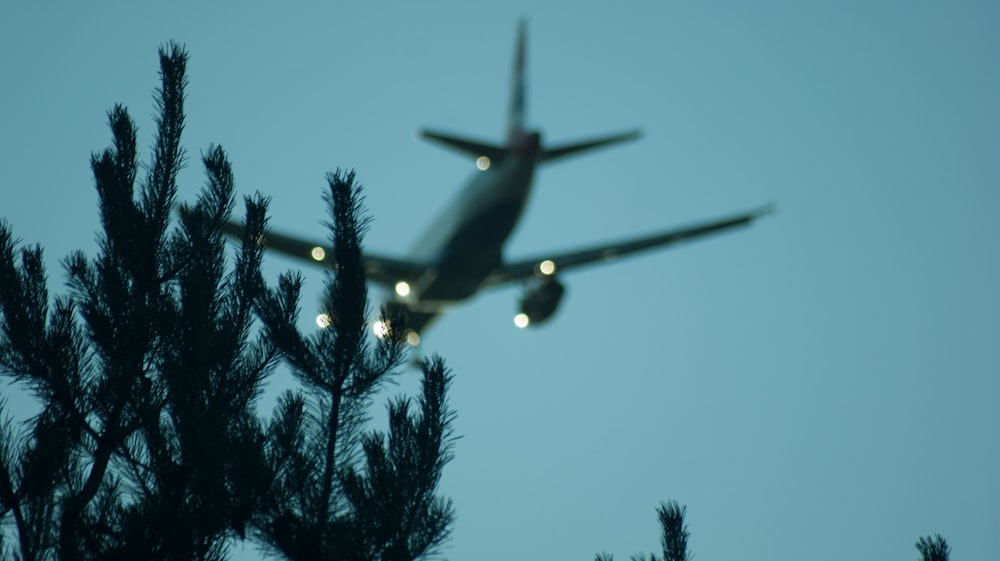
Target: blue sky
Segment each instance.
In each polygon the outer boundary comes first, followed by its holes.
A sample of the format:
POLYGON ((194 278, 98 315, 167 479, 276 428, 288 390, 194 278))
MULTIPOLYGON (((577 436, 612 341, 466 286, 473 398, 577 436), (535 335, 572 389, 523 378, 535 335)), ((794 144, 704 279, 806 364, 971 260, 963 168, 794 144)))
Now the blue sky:
MULTIPOLYGON (((374 221, 366 245, 379 252, 402 255, 474 170, 472 162, 412 139, 414 129, 428 126, 500 140, 517 20, 528 18, 528 121, 553 142, 641 126, 646 136, 637 142, 542 169, 522 224, 506 248, 511 257, 587 245, 775 203, 779 212, 745 231, 565 276, 567 295, 555 320, 536 330, 517 331, 512 323, 518 291, 493 291, 446 315, 424 339, 424 351, 442 353, 457 376, 450 401, 458 411, 456 457, 446 471, 442 490, 454 499, 459 518, 444 556, 450 560, 590 559, 600 550, 627 557, 658 548, 654 507, 670 497, 688 506, 692 548, 699 559, 908 559, 918 536, 939 532, 951 542, 956 560, 995 557, 1000 525, 1000 236, 1000 2, 758 2, 403 2, 262 4, 177 2, 163 8, 132 3, 7 2, 0 9, 0 213, 24 241, 45 246, 54 291, 62 290, 60 259, 77 248, 94 254, 98 218, 87 158, 109 142, 105 113, 116 101, 126 104, 138 122, 144 147, 152 142, 152 90, 157 84, 156 48, 171 39, 186 45, 191 55, 186 140, 191 162, 182 177, 182 199, 192 200, 203 182, 197 155, 214 142, 228 150, 241 192, 271 195, 272 226, 321 239, 323 173, 337 167, 356 168, 374 221)), ((299 264, 272 256, 265 265, 270 278, 299 264)), ((321 291, 322 272, 308 269, 308 294, 321 291)), ((281 373, 270 381, 274 393, 291 382, 281 373)), ((319 299, 305 299, 304 315, 315 313, 319 299)), ((403 375, 398 391, 411 390, 413 375, 403 375)))

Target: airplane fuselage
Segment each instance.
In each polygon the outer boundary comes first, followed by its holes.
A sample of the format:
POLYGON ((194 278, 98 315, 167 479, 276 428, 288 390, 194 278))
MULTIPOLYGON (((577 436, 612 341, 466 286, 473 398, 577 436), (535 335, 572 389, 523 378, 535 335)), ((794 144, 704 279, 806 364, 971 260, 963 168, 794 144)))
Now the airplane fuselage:
POLYGON ((406 299, 412 310, 435 311, 448 304, 469 298, 477 292, 485 279, 503 263, 502 248, 516 226, 526 206, 540 154, 540 135, 536 133, 513 132, 510 137, 508 155, 499 162, 490 162, 487 169, 477 172, 457 197, 432 224, 428 231, 418 240, 409 257, 415 261, 434 264, 414 286, 406 299))

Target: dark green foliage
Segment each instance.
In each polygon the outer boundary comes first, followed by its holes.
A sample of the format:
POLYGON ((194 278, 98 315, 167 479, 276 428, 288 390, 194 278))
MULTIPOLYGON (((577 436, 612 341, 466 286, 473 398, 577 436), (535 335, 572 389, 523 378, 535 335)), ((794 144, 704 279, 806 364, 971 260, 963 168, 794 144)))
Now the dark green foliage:
MULTIPOLYGON (((147 176, 134 194, 138 172, 136 128, 124 107, 116 106, 109 114, 113 146, 91 158, 103 226, 98 255, 92 262, 79 252, 64 261, 71 293, 50 303, 40 248, 18 250, 7 224, 0 226, 0 370, 32 391, 43 407, 22 433, 12 424, 5 425, 0 460, 0 507, 15 539, 6 552, 27 559, 213 559, 223 557, 227 536, 243 533, 266 489, 256 473, 261 467, 264 436, 252 406, 263 379, 276 362, 276 353, 265 338, 250 342, 254 302, 261 287, 258 274, 262 247, 246 242, 231 268, 227 267, 220 225, 234 210, 234 186, 230 167, 222 148, 210 148, 202 158, 209 179, 194 207, 184 214, 179 228, 170 229, 177 191, 176 180, 185 158, 180 146, 187 56, 181 48, 172 46, 160 52, 162 86, 157 92, 157 134, 147 176)), ((248 239, 255 240, 264 230, 265 201, 247 200, 248 239)))
MULTIPOLYGON (((647 555, 642 553, 631 556, 631 561, 690 561, 691 555, 688 551, 688 542, 689 533, 684 520, 686 513, 686 506, 681 506, 675 501, 667 501, 660 504, 656 511, 661 528, 661 535, 662 557, 658 557, 655 553, 647 555)), ((595 555, 595 561, 613 561, 613 555, 603 552, 595 555)))
MULTIPOLYGON (((687 541, 690 535, 684 522, 686 511, 686 506, 681 506, 675 501, 667 501, 660 504, 656 511, 661 528, 661 534, 662 558, 658 558, 655 553, 649 555, 639 554, 632 556, 632 561, 690 561, 691 557, 688 551, 687 541)), ((597 561, 612 561, 610 555, 604 554, 604 558, 599 554, 597 561)))
POLYGON ((658 518, 662 529, 661 543, 663 550, 663 561, 690 561, 687 542, 690 535, 684 522, 686 511, 686 506, 681 506, 675 500, 661 503, 657 511, 658 518))
POLYGON ((301 278, 292 274, 281 276, 279 283, 260 300, 259 313, 267 331, 304 386, 305 392, 288 392, 282 398, 268 430, 268 460, 275 484, 256 524, 260 538, 288 559, 410 560, 432 553, 447 535, 453 515, 450 502, 434 495, 443 467, 450 457, 452 412, 444 399, 450 379, 440 358, 423 362, 422 393, 415 404, 400 398, 389 405, 389 434, 361 430, 373 394, 382 387, 405 357, 401 318, 389 318, 389 335, 372 346, 366 334, 366 284, 362 266, 361 241, 365 221, 361 214, 359 189, 354 186, 353 173, 328 175, 331 237, 337 270, 328 277, 324 305, 331 322, 328 328, 306 337, 295 328, 301 278))
MULTIPOLYGON (((658 518, 661 528, 661 544, 663 553, 662 559, 655 554, 639 554, 631 556, 632 561, 690 561, 692 557, 688 550, 688 539, 690 535, 685 523, 686 508, 675 501, 661 502, 657 512, 658 518)), ((921 561, 949 561, 950 548, 940 534, 933 537, 920 537, 915 547, 921 552, 921 561)), ((595 556, 595 561, 613 561, 613 555, 606 553, 600 553, 595 556)))
POLYGON ((921 554, 921 561, 948 561, 950 553, 950 548, 943 537, 937 534, 932 537, 920 537, 915 546, 921 554))
POLYGON ((372 397, 404 359, 403 325, 397 317, 387 337, 373 346, 366 333, 367 289, 360 247, 365 224, 352 174, 329 174, 330 233, 337 270, 329 278, 324 302, 333 326, 307 338, 295 328, 301 277, 284 274, 275 289, 266 289, 260 276, 267 203, 259 197, 246 201, 246 224, 242 248, 228 267, 221 227, 234 209, 233 175, 223 149, 212 146, 202 157, 208 180, 193 208, 182 208, 179 227, 173 225, 177 176, 186 158, 179 142, 184 123, 186 53, 176 45, 160 51, 162 87, 157 91, 157 134, 146 176, 135 193, 138 170, 136 127, 123 106, 108 112, 113 146, 91 158, 103 229, 96 260, 78 253, 65 260, 70 295, 50 300, 40 247, 19 250, 8 225, 0 221, 0 373, 18 382, 38 399, 42 411, 21 425, 5 420, 0 429, 0 544, 5 559, 224 559, 229 541, 253 534, 272 550, 291 559, 337 558, 408 561, 429 554, 446 538, 453 515, 450 503, 434 494, 444 465, 450 458, 452 413, 445 398, 450 378, 440 358, 423 362, 423 392, 415 402, 401 398, 389 404, 389 434, 362 431, 372 397), (281 356, 287 359, 304 389, 281 396, 271 423, 265 428, 254 411, 262 381, 281 356), (259 315, 265 328, 254 335, 254 321, 259 315))

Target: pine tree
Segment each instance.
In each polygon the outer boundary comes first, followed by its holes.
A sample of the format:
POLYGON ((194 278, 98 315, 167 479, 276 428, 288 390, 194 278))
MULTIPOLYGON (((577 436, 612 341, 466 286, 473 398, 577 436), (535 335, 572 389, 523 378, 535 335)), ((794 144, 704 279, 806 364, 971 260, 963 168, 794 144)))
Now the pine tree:
POLYGON ((267 289, 259 272, 265 240, 266 200, 248 198, 242 246, 228 268, 222 228, 235 207, 233 174, 223 149, 211 146, 202 157, 208 180, 194 207, 184 208, 176 227, 177 177, 186 157, 179 141, 184 124, 187 53, 175 44, 160 51, 161 87, 157 92, 157 135, 145 179, 136 187, 138 172, 136 126, 121 105, 108 112, 114 144, 91 159, 102 223, 98 256, 90 261, 79 251, 64 261, 70 293, 50 301, 41 247, 20 249, 7 223, 0 221, 0 374, 13 379, 37 398, 42 412, 21 424, 6 419, 0 429, 0 538, 4 559, 223 559, 232 540, 251 534, 267 548, 290 559, 345 558, 402 561, 432 554, 447 536, 453 516, 451 503, 435 494, 444 464, 450 459, 452 411, 445 400, 451 377, 438 357, 423 362, 422 392, 415 401, 401 398, 390 403, 388 434, 363 430, 371 399, 405 360, 402 318, 391 318, 388 336, 374 344, 366 334, 367 291, 360 249, 365 222, 352 173, 329 175, 330 231, 337 271, 330 273, 325 304, 332 326, 308 337, 295 328, 301 276, 284 274, 275 288, 267 289), (285 393, 267 427, 256 414, 256 397, 281 356, 287 360, 303 388, 285 393))
POLYGON ((253 406, 263 379, 276 362, 276 351, 266 339, 250 340, 254 302, 260 289, 259 271, 262 249, 254 240, 264 231, 265 200, 247 200, 247 238, 231 268, 227 268, 221 226, 234 208, 233 175, 223 149, 212 146, 202 158, 209 179, 194 207, 184 214, 179 228, 172 229, 178 174, 186 158, 179 141, 183 128, 187 54, 176 44, 160 51, 161 87, 157 92, 157 133, 147 174, 135 194, 137 174, 136 126, 122 105, 108 112, 114 145, 91 159, 103 225, 97 258, 90 261, 80 251, 64 261, 71 293, 50 301, 41 247, 19 250, 7 223, 0 226, 0 369, 38 397, 42 411, 22 430, 6 422, 0 452, 0 511, 13 528, 7 552, 23 559, 222 559, 227 536, 243 533, 267 484, 258 477, 264 435, 253 406))
MULTIPOLYGON (((661 535, 662 557, 657 557, 656 553, 648 554, 637 554, 632 556, 632 561, 690 561, 691 557, 687 544, 689 533, 685 523, 686 508, 675 501, 662 502, 656 511, 661 528, 661 535)), ((613 555, 602 552, 595 557, 595 561, 613 561, 613 555)))
POLYGON ((921 561, 948 561, 950 553, 950 548, 945 540, 941 536, 936 534, 935 536, 920 537, 915 546, 921 554, 921 561))
POLYGON ((452 411, 445 400, 450 377, 440 357, 422 361, 422 391, 415 404, 400 398, 389 404, 389 434, 362 430, 371 399, 405 358, 405 328, 402 317, 388 318, 389 331, 372 349, 367 334, 367 291, 362 263, 361 242, 366 223, 361 212, 360 187, 355 187, 353 172, 328 175, 331 241, 337 271, 328 275, 324 304, 329 327, 307 337, 295 328, 302 278, 288 273, 260 300, 260 314, 267 331, 301 383, 305 391, 284 393, 267 432, 268 461, 274 476, 274 486, 256 523, 260 539, 289 560, 336 559, 407 561, 433 553, 447 536, 453 516, 451 502, 434 494, 444 465, 450 459, 452 411))
MULTIPOLYGON (((655 553, 648 556, 644 554, 632 555, 632 561, 691 561, 692 555, 688 549, 688 539, 690 535, 685 522, 686 508, 675 501, 661 502, 657 514, 661 529, 661 535, 662 557, 658 557, 655 553)), ((921 554, 921 561, 948 561, 950 553, 950 548, 940 534, 933 537, 921 537, 915 545, 921 554)), ((613 555, 606 553, 600 553, 595 556, 595 561, 613 561, 613 555)))

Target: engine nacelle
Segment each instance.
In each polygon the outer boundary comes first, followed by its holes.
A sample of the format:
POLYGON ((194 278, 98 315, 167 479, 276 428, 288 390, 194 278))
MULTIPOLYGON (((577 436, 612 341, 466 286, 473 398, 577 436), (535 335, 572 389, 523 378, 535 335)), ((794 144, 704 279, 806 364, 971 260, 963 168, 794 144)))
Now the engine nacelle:
POLYGON ((519 301, 520 314, 515 318, 515 323, 520 327, 544 323, 555 313, 565 291, 565 286, 553 277, 546 277, 531 281, 525 286, 525 294, 519 301))

